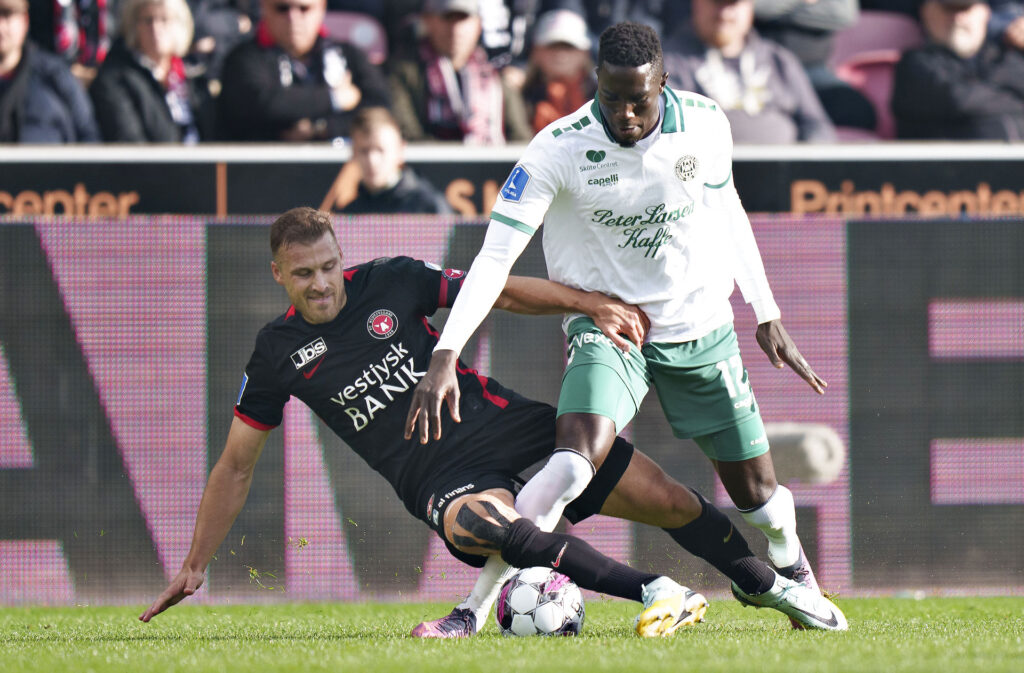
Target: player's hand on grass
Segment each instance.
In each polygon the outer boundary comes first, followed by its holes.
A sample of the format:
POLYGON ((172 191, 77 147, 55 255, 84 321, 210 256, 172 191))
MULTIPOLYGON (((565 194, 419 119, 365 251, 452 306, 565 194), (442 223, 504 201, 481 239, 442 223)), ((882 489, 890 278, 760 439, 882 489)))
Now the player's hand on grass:
POLYGON ((197 591, 203 583, 205 576, 204 572, 198 572, 183 568, 154 602, 139 617, 140 621, 148 622, 156 615, 164 611, 197 591))
POLYGON ((629 352, 632 344, 641 348, 650 325, 650 321, 647 315, 638 307, 607 296, 598 292, 589 292, 591 306, 586 311, 598 328, 621 350, 625 353, 629 352))
POLYGON ((460 392, 456 375, 457 354, 450 350, 438 350, 433 355, 428 370, 415 389, 405 425, 405 439, 411 439, 416 431, 421 444, 426 444, 431 437, 436 440, 441 439, 441 404, 446 401, 450 415, 455 422, 461 422, 459 411, 460 392))
POLYGON ((799 351, 779 319, 759 324, 756 331, 757 342, 768 356, 772 364, 777 368, 781 368, 786 364, 802 378, 819 394, 824 394, 827 383, 814 372, 799 351))

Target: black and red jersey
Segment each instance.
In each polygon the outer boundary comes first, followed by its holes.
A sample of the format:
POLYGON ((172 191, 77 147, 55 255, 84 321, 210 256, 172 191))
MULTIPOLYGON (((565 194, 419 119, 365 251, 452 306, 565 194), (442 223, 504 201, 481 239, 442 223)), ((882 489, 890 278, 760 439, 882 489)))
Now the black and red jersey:
POLYGON ((461 424, 453 423, 444 408, 442 441, 421 445, 416 437, 406 441, 402 435, 414 388, 426 372, 438 332, 426 321, 438 308, 452 306, 466 274, 455 270, 442 270, 407 257, 380 259, 344 270, 347 301, 334 321, 315 325, 307 323, 293 307, 260 330, 235 408, 235 415, 255 428, 267 430, 281 424, 284 405, 292 395, 303 401, 366 462, 388 480, 412 512, 421 480, 465 464, 467 452, 488 450, 476 445, 491 434, 490 430, 501 413, 519 395, 458 362, 461 424))

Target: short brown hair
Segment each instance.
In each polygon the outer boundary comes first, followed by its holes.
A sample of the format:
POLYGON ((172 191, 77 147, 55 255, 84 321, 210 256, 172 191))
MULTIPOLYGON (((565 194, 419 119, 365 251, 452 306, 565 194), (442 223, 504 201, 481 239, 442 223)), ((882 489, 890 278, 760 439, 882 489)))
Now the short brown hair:
POLYGON ((368 134, 380 128, 388 126, 393 127, 402 137, 400 127, 388 108, 384 107, 366 107, 357 111, 352 121, 350 129, 350 135, 357 133, 368 134))
POLYGON ((285 212, 275 220, 271 226, 270 237, 271 254, 275 256, 279 249, 292 244, 299 244, 308 245, 320 240, 325 234, 329 233, 337 240, 329 213, 308 207, 298 207, 285 212))

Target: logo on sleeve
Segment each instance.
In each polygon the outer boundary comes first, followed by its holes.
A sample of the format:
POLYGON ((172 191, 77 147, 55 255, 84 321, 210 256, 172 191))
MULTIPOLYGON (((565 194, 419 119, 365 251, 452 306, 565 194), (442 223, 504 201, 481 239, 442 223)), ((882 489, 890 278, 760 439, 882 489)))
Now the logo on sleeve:
POLYGON ((367 321, 367 329, 371 336, 378 339, 386 339, 393 335, 397 329, 398 320, 395 314, 389 310, 385 309, 380 309, 371 314, 367 321))
POLYGON ((510 174, 500 192, 501 196, 504 200, 517 203, 520 202, 524 192, 531 178, 529 174, 521 165, 517 165, 510 174))
POLYGON ((248 382, 248 377, 247 373, 243 373, 243 379, 238 395, 236 402, 236 406, 241 403, 241 400, 248 382))
POLYGON ((678 179, 682 181, 688 181, 693 179, 696 175, 699 165, 697 158, 691 155, 687 155, 678 159, 675 165, 675 173, 678 179))
POLYGON ((443 277, 449 280, 454 280, 464 277, 466 272, 462 270, 455 269, 449 268, 445 268, 442 273, 443 277))
POLYGON ((327 347, 322 337, 320 337, 299 349, 291 355, 291 359, 294 365, 297 370, 326 353, 327 347))

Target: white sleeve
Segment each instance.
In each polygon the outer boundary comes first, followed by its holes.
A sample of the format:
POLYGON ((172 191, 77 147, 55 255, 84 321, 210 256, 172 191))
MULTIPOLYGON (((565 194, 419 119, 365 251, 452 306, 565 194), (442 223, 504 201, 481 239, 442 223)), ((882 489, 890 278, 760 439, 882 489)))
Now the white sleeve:
POLYGON ((758 324, 781 318, 781 312, 773 297, 747 214, 742 205, 732 177, 732 137, 727 118, 720 112, 720 137, 717 146, 721 149, 713 162, 713 167, 709 174, 711 182, 705 183, 704 201, 706 205, 721 212, 733 245, 734 277, 746 302, 752 305, 758 324))
POLYGON ((531 239, 531 235, 506 224, 492 219, 490 223, 481 249, 474 260, 459 292, 438 342, 434 350, 451 350, 458 354, 489 312, 503 290, 512 267, 531 239))
POLYGON ((734 275, 745 302, 751 304, 759 324, 781 318, 781 312, 774 299, 750 223, 731 178, 726 186, 720 188, 718 197, 732 238, 734 255, 734 275))

